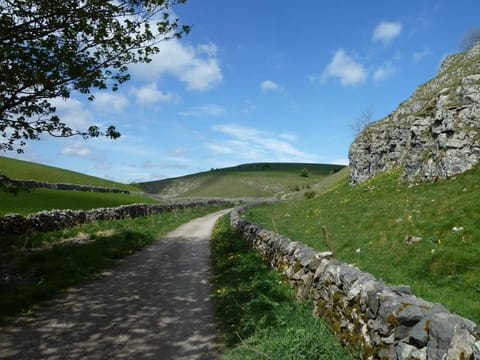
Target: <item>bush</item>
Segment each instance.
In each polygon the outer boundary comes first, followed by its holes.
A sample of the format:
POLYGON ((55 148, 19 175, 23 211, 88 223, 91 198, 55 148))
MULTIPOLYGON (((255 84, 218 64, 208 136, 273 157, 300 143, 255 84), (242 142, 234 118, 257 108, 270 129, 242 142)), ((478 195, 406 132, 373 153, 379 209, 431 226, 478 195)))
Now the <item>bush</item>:
POLYGON ((307 199, 311 199, 315 197, 316 196, 316 192, 312 190, 311 191, 307 191, 304 193, 304 197, 307 199))

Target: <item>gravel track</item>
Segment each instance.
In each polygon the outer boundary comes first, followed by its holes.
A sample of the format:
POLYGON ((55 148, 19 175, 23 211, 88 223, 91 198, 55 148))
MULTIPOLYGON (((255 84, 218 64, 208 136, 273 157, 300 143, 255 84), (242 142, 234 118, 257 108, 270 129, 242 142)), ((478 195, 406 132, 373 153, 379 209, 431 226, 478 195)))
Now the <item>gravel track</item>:
POLYGON ((82 287, 69 290, 62 297, 42 306, 30 315, 21 317, 11 324, 0 328, 0 359, 190 359, 214 359, 218 356, 215 341, 216 332, 210 282, 210 260, 209 241, 211 230, 217 218, 231 210, 224 210, 189 222, 143 250, 126 258, 102 277, 82 287))

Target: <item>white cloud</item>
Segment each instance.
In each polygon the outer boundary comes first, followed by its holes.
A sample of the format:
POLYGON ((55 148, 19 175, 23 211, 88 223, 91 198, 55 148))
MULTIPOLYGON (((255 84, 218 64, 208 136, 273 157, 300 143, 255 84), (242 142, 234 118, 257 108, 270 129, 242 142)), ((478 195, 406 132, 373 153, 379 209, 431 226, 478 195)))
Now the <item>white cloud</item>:
POLYGON ((219 116, 225 114, 225 109, 223 106, 216 104, 205 104, 200 106, 199 106, 183 111, 179 112, 179 115, 184 116, 219 116))
POLYGON ((334 55, 332 60, 327 66, 324 71, 322 75, 322 81, 326 81, 330 77, 335 77, 339 78, 342 85, 357 85, 365 81, 367 77, 367 73, 363 65, 356 62, 353 58, 346 54, 346 53, 343 49, 339 49, 334 55))
POLYGON ((150 80, 157 79, 165 74, 173 75, 186 84, 188 90, 202 91, 209 89, 220 83, 223 79, 222 73, 217 56, 217 47, 214 43, 200 44, 195 47, 189 45, 185 45, 176 39, 160 42, 159 46, 160 52, 152 57, 152 62, 145 64, 135 64, 131 66, 132 74, 141 78, 150 80))
POLYGON ((398 68, 394 65, 391 63, 385 63, 376 69, 373 75, 373 80, 378 81, 385 80, 397 74, 398 72, 398 68))
POLYGON ((431 50, 428 48, 424 48, 423 50, 419 51, 413 53, 412 58, 414 62, 418 62, 424 58, 432 54, 431 50))
POLYGON ((188 151, 188 149, 184 147, 175 147, 171 149, 169 151, 172 156, 177 157, 181 156, 187 153, 188 151))
POLYGON ((283 133, 278 135, 280 136, 279 137, 291 142, 297 141, 298 140, 298 136, 293 134, 283 133))
POLYGON ((151 83, 140 88, 132 88, 131 92, 136 98, 137 103, 142 104, 174 102, 177 100, 177 96, 172 93, 165 93, 159 90, 155 83, 151 83))
POLYGON ((61 154, 64 155, 72 156, 85 157, 89 156, 91 154, 91 150, 82 143, 78 142, 65 146, 61 151, 61 154))
MULTIPOLYGON (((221 124, 213 127, 213 130, 232 137, 225 142, 225 148, 235 148, 235 153, 239 154, 244 158, 256 161, 284 161, 307 162, 314 162, 318 160, 316 155, 306 153, 298 149, 288 142, 285 137, 278 134, 235 124, 221 124)), ((222 147, 224 145, 216 144, 222 147)))
POLYGON ((60 120, 75 130, 79 130, 80 131, 85 130, 92 125, 93 121, 93 116, 89 111, 85 110, 83 104, 79 101, 75 99, 70 98, 65 100, 61 98, 56 98, 51 100, 52 105, 56 108, 56 114, 59 116, 60 120))
POLYGON ((207 148, 208 148, 215 153, 224 154, 229 154, 233 153, 233 150, 229 147, 216 144, 212 143, 208 143, 206 144, 207 148))
POLYGON ((95 99, 93 102, 94 106, 101 111, 106 112, 115 113, 119 113, 123 111, 128 105, 128 100, 125 96, 118 93, 100 92, 96 92, 98 93, 94 93, 95 99))
POLYGON ((402 30, 403 26, 401 22, 397 22, 381 21, 375 28, 373 32, 372 40, 377 42, 381 42, 385 45, 389 45, 397 36, 399 36, 402 30))
POLYGON ((266 81, 261 82, 260 87, 263 93, 264 92, 271 91, 282 90, 282 88, 280 85, 273 81, 269 80, 264 80, 266 81))

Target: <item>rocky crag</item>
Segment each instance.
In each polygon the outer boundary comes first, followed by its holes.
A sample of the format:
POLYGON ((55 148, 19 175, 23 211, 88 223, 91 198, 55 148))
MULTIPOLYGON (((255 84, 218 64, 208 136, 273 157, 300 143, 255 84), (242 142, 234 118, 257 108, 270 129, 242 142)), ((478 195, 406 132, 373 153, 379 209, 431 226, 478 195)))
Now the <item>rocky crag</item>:
POLYGON ((466 52, 449 56, 444 60, 436 77, 419 87, 408 100, 403 103, 393 112, 381 120, 367 125, 354 141, 349 149, 350 173, 350 183, 355 184, 363 182, 378 173, 394 169, 403 169, 401 179, 409 181, 431 181, 448 178, 471 168, 479 162, 480 158, 480 42, 466 52))

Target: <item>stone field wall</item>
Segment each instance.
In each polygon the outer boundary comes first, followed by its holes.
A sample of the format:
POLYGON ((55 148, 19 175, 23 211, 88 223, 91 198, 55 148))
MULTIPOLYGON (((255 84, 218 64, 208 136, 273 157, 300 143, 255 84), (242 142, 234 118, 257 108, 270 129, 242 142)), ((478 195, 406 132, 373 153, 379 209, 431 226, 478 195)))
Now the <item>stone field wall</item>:
POLYGON ((164 205, 158 204, 135 204, 109 208, 100 208, 89 210, 59 210, 43 211, 25 216, 17 214, 10 214, 0 217, 0 235, 17 234, 15 235, 39 232, 46 232, 59 230, 83 224, 100 220, 113 220, 146 216, 158 213, 195 207, 220 204, 226 204, 232 202, 220 200, 209 200, 187 203, 180 203, 164 205))
POLYGON ((42 188, 58 190, 82 191, 95 192, 122 193, 126 194, 130 194, 129 190, 120 189, 116 188, 103 187, 84 185, 61 183, 52 183, 42 182, 34 180, 22 180, 4 179, 0 179, 0 181, 12 185, 22 188, 42 188))
POLYGON ((361 359, 384 359, 405 360, 409 359, 432 360, 444 360, 457 359, 480 360, 480 329, 478 325, 449 311, 440 304, 435 304, 414 296, 408 286, 390 286, 353 266, 336 260, 331 252, 318 252, 309 247, 262 228, 258 225, 242 219, 241 214, 244 208, 236 208, 231 215, 231 225, 241 236, 260 252, 263 257, 273 267, 282 273, 296 293, 298 298, 312 300, 314 305, 314 314, 326 320, 343 343, 354 348, 361 348, 361 359))

